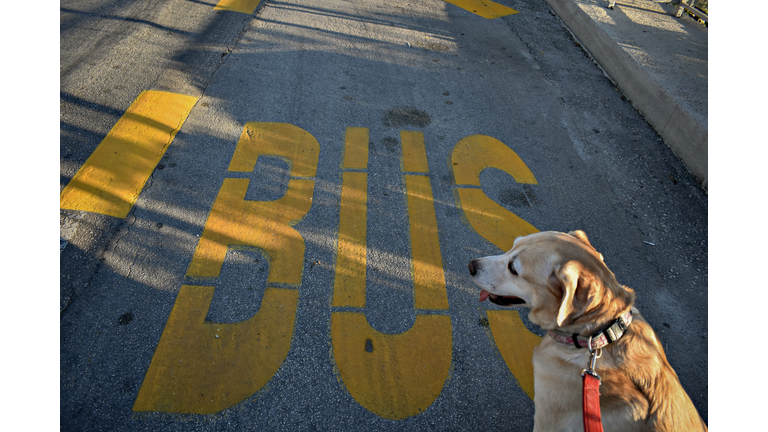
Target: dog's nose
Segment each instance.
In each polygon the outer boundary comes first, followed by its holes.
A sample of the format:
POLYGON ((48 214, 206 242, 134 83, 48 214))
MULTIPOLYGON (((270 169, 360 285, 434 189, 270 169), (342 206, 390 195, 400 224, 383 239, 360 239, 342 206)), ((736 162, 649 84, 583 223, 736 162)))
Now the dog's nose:
POLYGON ((476 273, 477 272, 476 263, 477 260, 473 260, 468 263, 468 268, 471 276, 474 276, 476 273))

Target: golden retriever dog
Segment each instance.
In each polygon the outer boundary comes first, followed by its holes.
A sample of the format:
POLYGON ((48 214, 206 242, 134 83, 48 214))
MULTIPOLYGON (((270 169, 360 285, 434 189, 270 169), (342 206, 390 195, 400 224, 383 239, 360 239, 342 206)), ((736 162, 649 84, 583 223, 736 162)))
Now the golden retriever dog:
POLYGON ((599 401, 604 431, 707 431, 706 426, 667 360, 658 336, 633 305, 635 297, 633 290, 619 284, 614 275, 604 264, 602 255, 594 249, 582 230, 568 233, 542 232, 516 238, 512 250, 502 255, 485 257, 471 261, 468 266, 473 280, 481 289, 480 301, 488 300, 503 306, 522 306, 530 308, 529 320, 548 331, 533 353, 535 404, 534 431, 583 431, 582 395, 582 371, 589 368, 591 350, 600 356, 595 362, 595 371, 601 378, 599 401))

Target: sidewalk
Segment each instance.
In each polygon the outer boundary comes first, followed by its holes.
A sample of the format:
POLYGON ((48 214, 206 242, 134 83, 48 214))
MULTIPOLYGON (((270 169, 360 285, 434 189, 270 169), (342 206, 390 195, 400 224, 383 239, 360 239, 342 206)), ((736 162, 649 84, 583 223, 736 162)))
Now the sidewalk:
POLYGON ((651 0, 617 0, 614 9, 608 9, 606 0, 545 0, 627 97, 689 169, 707 188, 708 168, 708 28, 686 15, 679 18, 674 17, 675 5, 657 3, 651 0))

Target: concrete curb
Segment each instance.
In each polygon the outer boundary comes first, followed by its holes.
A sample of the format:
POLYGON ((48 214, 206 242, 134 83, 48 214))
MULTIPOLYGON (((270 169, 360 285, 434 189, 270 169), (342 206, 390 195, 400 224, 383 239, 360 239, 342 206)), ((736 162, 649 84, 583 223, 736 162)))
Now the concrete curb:
POLYGON ((648 73, 581 9, 571 0, 545 0, 550 7, 577 38, 583 46, 600 65, 634 106, 662 138, 667 145, 702 183, 702 188, 707 189, 708 171, 708 129, 696 120, 654 81, 648 73))

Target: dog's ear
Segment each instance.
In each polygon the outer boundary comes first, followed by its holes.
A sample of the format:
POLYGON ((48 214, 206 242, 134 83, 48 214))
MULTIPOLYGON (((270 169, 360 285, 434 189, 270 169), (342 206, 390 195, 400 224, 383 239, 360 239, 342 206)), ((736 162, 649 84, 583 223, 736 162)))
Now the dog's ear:
POLYGON ((574 231, 568 232, 568 235, 575 237, 587 244, 591 246, 591 243, 590 243, 588 238, 584 231, 580 230, 576 230, 574 231))
POLYGON ((562 290, 562 297, 556 318, 557 327, 561 327, 567 325, 571 322, 570 316, 576 308, 586 306, 594 278, 589 272, 585 271, 580 263, 576 261, 569 261, 556 270, 550 278, 550 283, 555 285, 562 290), (576 303, 585 303, 580 306, 576 303), (578 296, 576 291, 579 290, 578 296))
POLYGON ((569 235, 578 239, 590 246, 596 253, 600 260, 603 261, 603 255, 596 251, 592 245, 591 244, 586 234, 581 230, 576 230, 568 233, 568 236, 569 235))

